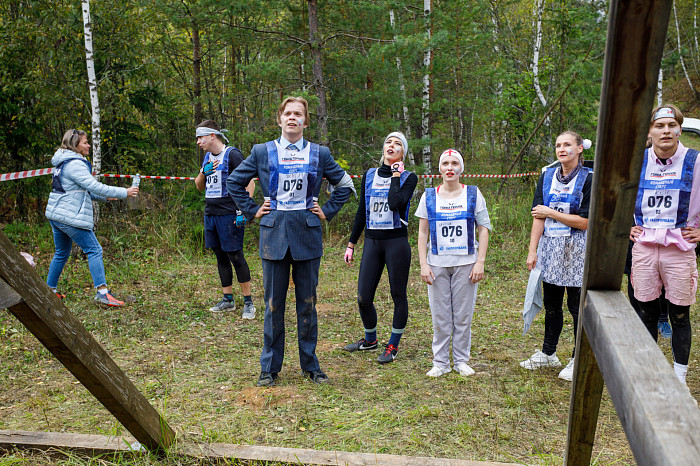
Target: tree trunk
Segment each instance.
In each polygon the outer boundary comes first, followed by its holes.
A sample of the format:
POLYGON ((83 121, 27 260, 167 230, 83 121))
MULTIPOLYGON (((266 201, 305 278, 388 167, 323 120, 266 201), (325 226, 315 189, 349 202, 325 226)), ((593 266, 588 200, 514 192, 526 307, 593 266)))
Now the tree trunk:
POLYGON ((674 0, 673 5, 673 11, 675 23, 677 39, 677 47, 681 65, 685 76, 690 88, 693 93, 695 98, 699 100, 700 95, 694 87, 691 81, 683 58, 680 39, 680 34, 677 15, 676 10, 676 5, 674 0))
POLYGON ((313 72, 314 84, 319 101, 318 113, 319 127, 319 142, 324 145, 328 144, 327 111, 326 99, 321 57, 321 52, 320 43, 318 39, 318 23, 317 0, 308 0, 309 26, 309 37, 310 47, 313 59, 313 72))
POLYGON ((544 0, 537 0, 537 4, 535 5, 536 11, 536 33, 535 42, 533 50, 533 63, 532 67, 533 73, 533 82, 537 96, 543 107, 547 108, 547 101, 541 90, 539 79, 539 57, 542 41, 542 17, 544 6, 544 0))
POLYGON ((302 85, 302 90, 305 92, 307 89, 306 81, 305 64, 305 59, 304 50, 300 51, 300 67, 299 78, 302 85))
MULTIPOLYGON (((85 49, 87 70, 92 113, 92 165, 93 175, 97 180, 101 169, 101 143, 100 120, 100 108, 97 90, 97 86, 94 63, 92 32, 92 26, 90 14, 90 5, 89 0, 82 0, 82 5, 84 32, 85 49)), ((100 211, 98 202, 93 201, 94 226, 99 222, 100 211)))
POLYGON ((203 119, 201 99, 201 48, 199 32, 197 21, 193 17, 192 22, 192 34, 193 56, 193 88, 194 110, 194 115, 195 125, 200 123, 203 119))
POLYGON ((697 63, 700 52, 698 44, 697 21, 697 0, 694 0, 693 15, 693 34, 694 42, 695 56, 695 60, 694 65, 697 71, 697 63))
POLYGON ((659 71, 657 85, 657 106, 659 106, 663 104, 663 68, 660 68, 659 71))
POLYGON ((432 50, 430 45, 431 35, 431 0, 424 0, 424 14, 426 29, 427 44, 423 61, 424 69, 422 99, 422 136, 425 141, 423 148, 422 155, 426 173, 430 174, 432 170, 431 155, 431 149, 430 112, 431 82, 431 78, 430 74, 432 61, 432 50))
MULTIPOLYGON (((403 116, 403 127, 407 140, 411 140, 411 133, 407 103, 407 99, 401 63, 401 59, 398 53, 396 55, 396 61, 398 73, 399 85, 401 93, 403 116)), ((394 32, 394 42, 397 38, 395 30, 395 20, 394 11, 390 9, 390 23, 391 27, 394 32)), ((413 154, 408 148, 406 156, 410 164, 415 165, 413 154)))
POLYGON ((96 175, 101 171, 101 149, 100 126, 100 109, 97 90, 97 86, 94 65, 93 45, 92 36, 92 26, 89 7, 89 0, 82 0, 82 4, 84 28, 84 37, 89 90, 91 102, 92 114, 92 132, 93 174, 96 175))

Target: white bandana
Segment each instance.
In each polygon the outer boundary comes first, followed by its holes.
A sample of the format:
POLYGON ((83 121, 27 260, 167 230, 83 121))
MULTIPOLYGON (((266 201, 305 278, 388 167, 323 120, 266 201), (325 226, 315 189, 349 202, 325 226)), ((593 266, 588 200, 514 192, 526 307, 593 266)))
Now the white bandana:
POLYGON ((218 131, 214 129, 206 127, 200 127, 196 128, 196 137, 204 136, 212 134, 218 135, 220 136, 228 143, 229 141, 223 133, 223 132, 227 132, 227 130, 218 131))

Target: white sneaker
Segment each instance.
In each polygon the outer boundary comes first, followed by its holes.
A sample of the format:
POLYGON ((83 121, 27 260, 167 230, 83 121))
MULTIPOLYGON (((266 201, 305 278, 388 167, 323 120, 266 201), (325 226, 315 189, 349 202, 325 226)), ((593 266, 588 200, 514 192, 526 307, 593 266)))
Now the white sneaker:
POLYGON ((520 362, 520 366, 524 368, 529 370, 533 370, 538 369, 544 367, 557 367, 561 366, 561 364, 555 353, 550 356, 547 355, 540 350, 537 350, 531 357, 524 361, 520 362))
POLYGON ((574 366, 574 359, 572 358, 569 362, 564 369, 561 370, 558 376, 561 379, 571 382, 573 378, 574 366))
POLYGON ((429 370, 426 374, 426 376, 431 377, 438 377, 448 373, 452 371, 450 367, 445 367, 433 366, 431 370, 429 370))
POLYGON ((242 314, 242 319, 244 319, 251 320, 255 318, 256 312, 256 308, 252 302, 245 302, 242 314))
POLYGON ((467 363, 463 362, 460 363, 455 365, 455 370, 460 373, 461 376, 467 377, 473 375, 475 372, 467 363))

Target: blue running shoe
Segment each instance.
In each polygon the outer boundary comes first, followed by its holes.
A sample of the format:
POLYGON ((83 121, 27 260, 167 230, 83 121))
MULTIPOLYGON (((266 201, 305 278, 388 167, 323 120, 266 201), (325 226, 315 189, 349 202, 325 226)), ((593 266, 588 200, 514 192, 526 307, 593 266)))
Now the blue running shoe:
POLYGON ((667 338, 667 339, 671 338, 672 334, 672 329, 669 323, 670 322, 663 322, 663 321, 658 323, 658 329, 659 333, 663 338, 667 338))

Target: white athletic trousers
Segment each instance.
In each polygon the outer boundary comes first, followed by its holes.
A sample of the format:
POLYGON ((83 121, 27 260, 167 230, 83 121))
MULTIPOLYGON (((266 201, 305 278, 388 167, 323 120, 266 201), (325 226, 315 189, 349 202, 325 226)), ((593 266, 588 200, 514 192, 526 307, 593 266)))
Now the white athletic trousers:
POLYGON ((471 336, 471 325, 476 299, 478 284, 473 284, 469 277, 474 264, 462 265, 464 266, 446 267, 430 266, 435 277, 433 285, 428 285, 428 292, 434 333, 432 347, 434 356, 433 365, 446 368, 450 366, 449 348, 451 338, 454 363, 456 365, 462 362, 468 362, 470 358, 471 336))

